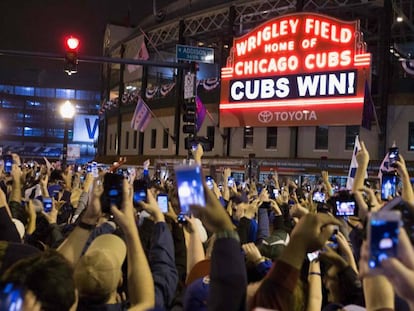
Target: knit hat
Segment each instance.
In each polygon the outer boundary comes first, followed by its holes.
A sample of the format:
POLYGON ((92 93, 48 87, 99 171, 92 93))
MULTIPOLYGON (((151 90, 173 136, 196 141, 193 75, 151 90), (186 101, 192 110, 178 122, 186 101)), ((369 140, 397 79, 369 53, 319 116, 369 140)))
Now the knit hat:
POLYGON ((104 234, 96 237, 85 253, 80 259, 75 268, 74 278, 80 297, 94 297, 108 295, 117 289, 122 275, 122 271, 121 268, 126 256, 126 246, 123 240, 117 236, 112 234, 104 234))

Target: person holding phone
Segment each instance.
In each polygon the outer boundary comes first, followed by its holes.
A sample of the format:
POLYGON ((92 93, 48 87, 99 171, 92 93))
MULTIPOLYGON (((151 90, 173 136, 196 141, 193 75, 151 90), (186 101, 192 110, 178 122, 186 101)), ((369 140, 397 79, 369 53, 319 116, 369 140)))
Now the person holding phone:
POLYGON ((151 191, 147 189, 147 200, 137 203, 149 214, 150 214, 155 224, 152 232, 151 243, 148 256, 155 288, 155 307, 163 308, 171 303, 174 297, 178 280, 178 273, 175 265, 174 244, 172 235, 165 221, 165 216, 158 203, 151 191))
POLYGON ((400 228, 398 238, 397 256, 388 258, 383 260, 380 265, 375 271, 369 268, 369 262, 370 254, 368 241, 364 241, 361 250, 361 258, 359 263, 360 271, 360 276, 362 277, 364 286, 364 292, 367 310, 394 310, 395 299, 394 292, 406 302, 412 311, 414 308, 414 249, 404 228, 400 228))

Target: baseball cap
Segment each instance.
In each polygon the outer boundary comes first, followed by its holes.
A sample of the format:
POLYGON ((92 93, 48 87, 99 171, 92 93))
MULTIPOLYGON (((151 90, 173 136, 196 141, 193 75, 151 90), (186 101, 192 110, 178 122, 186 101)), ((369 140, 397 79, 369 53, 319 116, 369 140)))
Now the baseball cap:
POLYGON ((185 311, 189 310, 194 311, 207 311, 207 302, 209 290, 209 277, 205 276, 197 279, 189 285, 186 289, 184 297, 184 303, 183 301, 184 306, 183 310, 185 311))
POLYGON ((209 275, 210 274, 211 260, 209 259, 205 259, 196 263, 190 271, 187 277, 186 284, 188 286, 196 280, 200 278, 202 278, 209 275))
POLYGON ((80 297, 93 297, 107 295, 116 290, 123 273, 121 269, 126 256, 126 246, 123 240, 117 236, 112 234, 104 234, 95 238, 85 253, 80 259, 75 267, 74 278, 80 297))

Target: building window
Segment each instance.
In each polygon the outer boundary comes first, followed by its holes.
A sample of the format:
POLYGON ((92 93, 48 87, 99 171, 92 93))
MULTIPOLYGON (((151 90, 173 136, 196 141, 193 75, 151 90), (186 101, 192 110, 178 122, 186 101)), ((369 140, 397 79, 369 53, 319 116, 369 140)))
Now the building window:
POLYGON ((10 94, 14 94, 14 87, 11 85, 0 85, 0 93, 10 94))
POLYGON ((71 89, 56 89, 56 98, 70 99, 74 99, 75 97, 75 90, 71 89))
POLYGON ((15 94, 17 95, 30 96, 34 96, 34 89, 35 88, 31 87, 15 86, 15 94))
POLYGON ((165 130, 164 128, 163 136, 163 140, 162 147, 163 149, 167 149, 168 148, 169 136, 169 130, 167 127, 165 130))
POLYGON ((139 132, 135 131, 134 130, 133 139, 133 148, 136 149, 137 149, 137 142, 138 138, 137 133, 139 132))
POLYGON ((360 127, 358 126, 346 126, 345 148, 345 150, 353 150, 355 141, 355 137, 359 135, 359 131, 360 127))
POLYGON ((315 149, 320 150, 327 150, 328 148, 328 126, 318 126, 316 127, 315 140, 315 149))
POLYGON ((47 131, 47 137, 60 138, 64 138, 64 129, 60 128, 48 128, 47 131))
POLYGON ((211 143, 212 147, 214 147, 215 135, 215 127, 213 126, 207 126, 207 137, 208 139, 211 143))
POLYGON ((253 127, 248 126, 244 128, 243 143, 243 148, 246 149, 252 149, 253 147, 253 135, 254 131, 253 127))
POLYGON ((125 149, 129 149, 129 131, 126 132, 125 143, 125 149))
POLYGON ((80 90, 76 90, 76 99, 83 100, 88 100, 93 101, 97 99, 97 97, 99 101, 99 93, 98 93, 91 91, 80 90))
POLYGON ((408 139, 408 150, 410 151, 414 151, 414 122, 409 122, 409 126, 408 139))
POLYGON ((152 129, 151 132, 151 147, 149 148, 154 149, 156 148, 156 129, 152 129))
POLYGON ((43 97, 54 98, 55 96, 55 89, 53 88, 36 88, 35 91, 35 95, 39 97, 43 97))
POLYGON ((277 147, 277 127, 267 127, 266 129, 267 133, 266 138, 266 148, 269 149, 276 149, 277 147))

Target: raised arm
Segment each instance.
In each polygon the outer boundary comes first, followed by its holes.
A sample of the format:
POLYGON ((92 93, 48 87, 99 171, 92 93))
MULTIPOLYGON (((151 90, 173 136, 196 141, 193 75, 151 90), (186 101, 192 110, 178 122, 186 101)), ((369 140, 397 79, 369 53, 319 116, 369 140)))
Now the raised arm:
POLYGON ((407 203, 408 203, 411 208, 414 209, 414 195, 413 188, 411 183, 410 178, 406 165, 404 158, 400 155, 399 154, 399 159, 396 163, 396 169, 400 178, 402 182, 402 199, 407 203))
POLYGON ((148 203, 142 202, 140 204, 153 218, 155 224, 152 233, 149 253, 148 257, 154 283, 155 297, 155 306, 161 308, 167 308, 173 300, 176 290, 178 282, 178 274, 175 263, 174 243, 172 235, 165 221, 165 217, 152 193, 149 189, 147 192, 147 199, 148 203))
POLYGON ((356 192, 358 189, 362 189, 364 185, 364 181, 366 174, 367 169, 370 158, 369 154, 363 141, 360 141, 360 143, 361 149, 357 152, 356 156, 356 160, 358 164, 355 175, 352 190, 352 192, 356 192))
POLYGON ((82 253, 82 251, 89 237, 91 232, 95 227, 101 214, 101 208, 100 197, 103 191, 102 185, 95 181, 94 186, 90 194, 89 204, 85 212, 82 216, 81 220, 67 238, 60 246, 58 250, 62 255, 74 265, 77 263, 82 253))
POLYGON ((154 284, 149 265, 142 246, 135 220, 134 210, 132 198, 133 193, 128 182, 125 178, 123 184, 123 199, 122 208, 118 209, 114 204, 110 207, 115 220, 122 230, 125 236, 125 240, 127 247, 128 275, 128 291, 131 307, 135 309, 142 310, 153 308, 155 303, 154 284))

